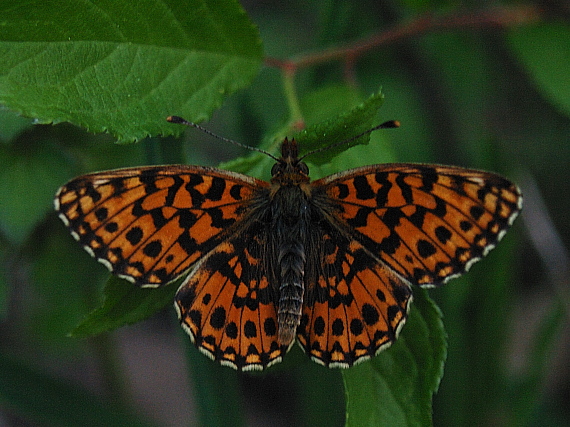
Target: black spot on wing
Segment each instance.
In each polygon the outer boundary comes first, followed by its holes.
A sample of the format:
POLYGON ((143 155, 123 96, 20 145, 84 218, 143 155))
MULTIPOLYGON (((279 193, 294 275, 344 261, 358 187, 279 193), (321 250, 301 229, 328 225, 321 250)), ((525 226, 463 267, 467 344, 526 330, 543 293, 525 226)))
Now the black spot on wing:
POLYGON ((233 184, 230 190, 230 195, 233 199, 237 201, 242 200, 241 189, 242 191, 243 186, 239 184, 233 184))
POLYGON ((143 232, 141 228, 136 226, 134 227, 133 227, 127 232, 125 236, 131 245, 137 245, 142 240, 143 236, 143 232))
POLYGON ((319 336, 323 336, 325 332, 325 329, 326 325, 324 319, 320 316, 318 316, 315 320, 313 326, 313 330, 315 334, 319 336))
POLYGON ((255 323, 250 320, 247 320, 244 326, 244 333, 246 338, 253 338, 257 337, 257 328, 255 324, 255 323))
POLYGON ((263 327, 265 335, 270 336, 275 336, 277 332, 277 326, 274 319, 272 318, 266 318, 264 322, 263 327))
POLYGON ((367 200, 372 199, 376 196, 367 179, 366 176, 362 175, 361 176, 357 176, 353 179, 353 183, 356 191, 356 197, 360 200, 367 200))
POLYGON ((430 193, 433 191, 434 185, 438 180, 438 175, 437 171, 433 168, 429 167, 422 167, 421 170, 422 185, 420 189, 425 192, 430 193))
POLYGON ((232 321, 232 322, 227 323, 225 331, 227 336, 232 339, 236 339, 238 336, 239 331, 238 330, 236 323, 232 321))
POLYGON ((419 255, 424 259, 429 257, 435 254, 437 251, 434 245, 430 242, 423 239, 419 239, 417 242, 416 247, 419 255))
POLYGON ((210 325, 215 329, 220 329, 224 327, 226 320, 226 311, 224 307, 220 306, 219 306, 215 308, 210 317, 210 325))
POLYGON ((210 187, 206 193, 205 198, 212 201, 217 201, 221 200, 225 190, 226 186, 226 182, 223 178, 217 177, 213 177, 210 187))
POLYGON ((108 215, 108 209, 104 207, 100 207, 102 208, 99 208, 94 212, 96 217, 99 221, 103 221, 107 219, 108 215))
POLYGON ((380 317, 379 313, 375 307, 369 304, 364 304, 362 307, 362 317, 364 321, 367 325, 371 326, 375 324, 379 321, 380 317))
POLYGON ((435 234, 438 240, 443 244, 445 244, 451 239, 452 235, 451 231, 446 227, 444 226, 438 226, 435 230, 435 234))
POLYGON ((162 249, 162 243, 158 240, 153 240, 145 245, 143 248, 143 253, 147 256, 153 258, 155 258, 161 253, 162 249))
POLYGON ((470 209, 470 214, 475 220, 479 220, 484 213, 485 212, 483 208, 479 206, 472 206, 470 209))
POLYGON ((343 183, 338 183, 337 186, 339 193, 338 197, 339 199, 343 199, 347 197, 349 194, 349 186, 343 183))
POLYGON ((335 336, 342 336, 344 333, 344 324, 342 320, 338 318, 333 321, 332 326, 332 335, 335 336))
POLYGON ((114 233, 118 231, 118 224, 115 222, 110 222, 106 224, 105 225, 105 231, 109 232, 110 233, 114 233))

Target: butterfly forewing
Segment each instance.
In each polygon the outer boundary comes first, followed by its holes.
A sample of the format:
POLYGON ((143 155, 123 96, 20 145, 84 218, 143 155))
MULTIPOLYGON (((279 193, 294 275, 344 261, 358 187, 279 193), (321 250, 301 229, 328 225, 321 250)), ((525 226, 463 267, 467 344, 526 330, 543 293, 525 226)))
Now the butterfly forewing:
POLYGON ((427 286, 440 284, 464 272, 497 244, 520 211, 522 199, 518 188, 509 181, 495 174, 475 170, 435 165, 387 164, 354 169, 313 182, 314 187, 324 187, 327 201, 337 208, 333 215, 338 226, 354 234, 355 238, 399 275, 413 283, 427 286))
POLYGON ((208 168, 185 166, 167 166, 124 169, 81 176, 69 182, 58 191, 55 203, 61 218, 84 248, 116 274, 142 286, 157 286, 171 282, 222 241, 225 235, 234 229, 260 188, 267 187, 267 183, 246 176, 208 168))

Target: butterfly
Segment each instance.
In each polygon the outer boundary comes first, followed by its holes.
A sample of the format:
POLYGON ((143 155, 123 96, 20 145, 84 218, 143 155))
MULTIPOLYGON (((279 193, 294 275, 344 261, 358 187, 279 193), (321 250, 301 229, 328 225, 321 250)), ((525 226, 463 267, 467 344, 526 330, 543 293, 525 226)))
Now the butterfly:
MULTIPOLYGON (((430 164, 379 164, 348 170, 310 182, 308 167, 302 160, 296 140, 283 140, 280 159, 276 157, 269 182, 233 172, 207 167, 179 165, 126 168, 76 177, 58 190, 54 207, 74 238, 112 273, 142 287, 159 287, 187 275, 176 294, 175 306, 182 326, 202 353, 223 364, 239 370, 260 370, 280 361, 296 340, 312 360, 326 366, 345 368, 366 360, 393 344, 405 323, 412 299, 411 285, 437 286, 466 272, 472 264, 486 255, 506 233, 522 207, 521 191, 509 180, 489 172, 430 164)), ((183 119, 173 116, 169 122, 190 124, 183 119)), ((394 122, 383 127, 396 127, 394 122)))

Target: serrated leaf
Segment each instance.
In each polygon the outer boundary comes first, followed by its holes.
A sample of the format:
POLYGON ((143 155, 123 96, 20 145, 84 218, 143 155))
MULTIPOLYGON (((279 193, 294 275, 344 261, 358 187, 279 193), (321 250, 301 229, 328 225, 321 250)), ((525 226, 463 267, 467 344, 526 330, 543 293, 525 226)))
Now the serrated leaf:
MULTIPOLYGON (((298 133, 295 137, 301 148, 301 155, 308 152, 321 147, 348 140, 373 127, 373 121, 376 117, 380 107, 383 102, 383 96, 381 92, 372 95, 365 101, 356 107, 349 111, 331 119, 322 121, 298 133)), ((308 159, 311 163, 319 165, 329 162, 333 158, 341 152, 346 150, 351 147, 360 144, 367 144, 370 138, 370 134, 367 134, 349 143, 327 150, 313 154, 308 159)))
MULTIPOLYGON (((348 88, 340 86, 333 86, 317 92, 309 99, 304 101, 303 113, 308 123, 315 123, 304 130, 293 136, 299 144, 302 154, 338 142, 346 141, 373 127, 374 120, 383 101, 383 95, 379 92, 370 96, 367 100, 347 111, 344 107, 349 108, 353 105, 357 95, 348 88), (327 106, 317 113, 316 105, 327 106), (322 117, 331 117, 324 121, 322 117)), ((255 153, 251 155, 225 163, 220 167, 266 179, 269 179, 269 172, 274 161, 269 157, 255 153)), ((312 164, 319 165, 328 163, 340 153, 358 144, 367 144, 371 135, 366 135, 356 140, 323 152, 313 154, 306 159, 312 164)), ((278 157, 281 154, 274 149, 282 144, 278 139, 268 151, 278 157)))
POLYGON ((168 135, 181 133, 181 128, 165 122, 167 115, 178 114, 194 121, 203 120, 222 104, 224 97, 249 84, 259 69, 262 53, 259 35, 239 4, 232 0, 205 1, 201 0, 144 0, 137 2, 100 1, 95 4, 65 0, 45 2, 37 0, 24 3, 5 2, 0 8, 3 23, 0 27, 0 102, 12 109, 44 123, 68 121, 84 127, 93 132, 108 131, 122 141, 131 141, 151 135, 168 135))
POLYGON ((176 281, 168 285, 157 288, 140 288, 125 280, 111 276, 104 287, 104 303, 92 312, 69 334, 73 337, 86 337, 94 335, 143 320, 149 317, 172 302, 181 281, 176 281))
MULTIPOLYGON (((340 116, 341 117, 345 115, 363 102, 362 94, 353 87, 345 85, 332 84, 313 91, 308 94, 300 101, 302 114, 307 127, 311 127, 320 123, 329 121, 334 117, 340 116)), ((379 94, 374 94, 370 96, 376 98, 379 94)))
POLYGON ((398 340, 388 349, 369 361, 343 372, 347 402, 347 426, 431 426, 432 398, 439 385, 443 372, 443 366, 447 351, 446 336, 441 318, 441 312, 424 289, 415 288, 413 301, 408 320, 398 340))

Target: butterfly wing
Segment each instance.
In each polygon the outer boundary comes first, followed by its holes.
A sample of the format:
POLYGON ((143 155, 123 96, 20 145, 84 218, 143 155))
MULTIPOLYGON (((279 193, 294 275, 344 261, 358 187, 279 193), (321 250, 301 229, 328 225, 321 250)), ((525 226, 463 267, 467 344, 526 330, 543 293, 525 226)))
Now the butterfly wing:
POLYGON ((471 265, 487 254, 504 235, 520 211, 522 204, 521 192, 513 183, 498 175, 486 172, 446 166, 403 164, 385 164, 354 169, 327 177, 313 183, 327 196, 323 198, 337 207, 330 219, 338 227, 351 231, 359 242, 400 276, 413 283, 425 286, 439 285, 467 271, 471 265))
POLYGON ((75 178, 59 189, 55 201, 55 208, 75 239, 79 241, 88 252, 106 266, 111 272, 140 286, 158 286, 173 281, 233 232, 261 189, 269 184, 243 175, 211 168, 192 166, 161 166, 157 167, 131 168, 91 174, 75 178))
POLYGON ((320 259, 320 263, 309 270, 311 279, 298 335, 302 347, 316 361, 330 367, 347 367, 366 359, 390 345, 396 338, 406 319, 411 295, 410 283, 428 286, 438 285, 464 272, 496 245, 520 211, 522 200, 519 189, 509 181, 495 174, 453 167, 404 164, 385 164, 354 169, 313 182, 313 204, 326 219, 327 227, 315 241, 314 254, 308 259, 320 259))
POLYGON ((183 327, 201 351, 214 360, 240 370, 260 370, 280 361, 290 346, 279 345, 277 338, 277 320, 276 303, 278 296, 275 286, 271 286, 266 267, 267 237, 266 232, 251 228, 243 230, 238 234, 217 246, 204 260, 200 262, 179 289, 175 304, 183 327))
POLYGON ((308 259, 322 259, 319 265, 309 265, 309 276, 314 278, 307 286, 301 322, 297 330, 299 343, 304 350, 315 361, 329 367, 349 367, 358 362, 368 359, 390 345, 397 337, 405 321, 411 300, 411 285, 383 265, 381 261, 355 240, 345 236, 337 230, 332 229, 324 232, 311 251, 308 259))

